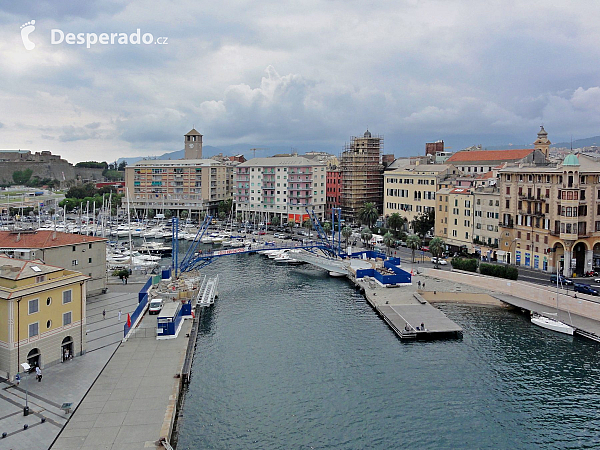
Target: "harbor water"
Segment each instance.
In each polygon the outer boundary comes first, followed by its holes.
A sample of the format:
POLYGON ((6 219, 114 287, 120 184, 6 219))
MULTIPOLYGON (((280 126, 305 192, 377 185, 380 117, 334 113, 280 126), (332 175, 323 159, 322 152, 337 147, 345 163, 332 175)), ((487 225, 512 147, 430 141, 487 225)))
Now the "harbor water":
POLYGON ((241 255, 219 258, 202 272, 221 275, 218 300, 202 314, 191 381, 179 423, 178 449, 275 449, 512 448, 600 448, 600 405, 599 344, 585 339, 561 335, 532 326, 525 316, 496 307, 440 305, 444 312, 465 330, 461 340, 404 343, 399 340, 346 279, 330 278, 325 272, 309 266, 285 267, 258 255, 241 255))

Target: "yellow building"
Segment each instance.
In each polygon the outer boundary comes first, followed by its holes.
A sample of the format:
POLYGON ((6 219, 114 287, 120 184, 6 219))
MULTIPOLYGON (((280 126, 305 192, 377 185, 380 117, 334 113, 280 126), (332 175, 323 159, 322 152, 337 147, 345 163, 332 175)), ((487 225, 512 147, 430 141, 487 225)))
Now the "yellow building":
POLYGON ((388 217, 394 213, 398 213, 410 222, 421 214, 436 208, 436 193, 440 188, 448 185, 449 179, 460 173, 453 165, 432 165, 422 164, 406 167, 384 173, 384 216, 388 217))
POLYGON ((473 236, 473 195, 470 189, 466 188, 445 188, 437 191, 436 206, 435 237, 440 237, 444 240, 450 252, 461 252, 474 253, 473 236))
POLYGON ((85 331, 86 283, 89 278, 78 272, 34 262, 0 256, 0 375, 12 380, 17 372, 22 371, 20 364, 26 362, 33 366, 38 365, 43 368, 61 361, 67 355, 76 356, 85 351, 86 343, 85 331))

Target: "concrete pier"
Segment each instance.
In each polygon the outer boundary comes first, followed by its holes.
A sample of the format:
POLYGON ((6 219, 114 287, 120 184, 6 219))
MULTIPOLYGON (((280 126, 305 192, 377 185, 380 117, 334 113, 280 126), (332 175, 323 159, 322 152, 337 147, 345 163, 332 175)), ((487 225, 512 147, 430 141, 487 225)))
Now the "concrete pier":
POLYGON ((443 312, 434 307, 421 296, 413 285, 409 285, 397 287, 384 287, 377 283, 373 279, 365 278, 358 279, 351 277, 356 286, 364 291, 365 297, 370 304, 401 339, 433 339, 449 337, 460 337, 463 331, 461 327, 445 316, 443 312))

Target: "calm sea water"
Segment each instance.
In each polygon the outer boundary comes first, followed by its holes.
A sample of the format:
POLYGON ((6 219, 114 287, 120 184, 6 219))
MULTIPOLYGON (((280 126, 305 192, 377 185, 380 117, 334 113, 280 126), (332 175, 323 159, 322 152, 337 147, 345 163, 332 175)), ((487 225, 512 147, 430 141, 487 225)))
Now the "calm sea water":
POLYGON ((204 271, 221 274, 220 296, 214 306, 202 316, 191 382, 184 404, 177 449, 282 449, 519 448, 600 448, 600 391, 598 343, 557 334, 532 326, 524 316, 495 307, 441 305, 442 310, 465 329, 463 340, 402 343, 345 279, 333 279, 320 270, 304 266, 296 268, 278 266, 257 254, 221 258, 204 271))

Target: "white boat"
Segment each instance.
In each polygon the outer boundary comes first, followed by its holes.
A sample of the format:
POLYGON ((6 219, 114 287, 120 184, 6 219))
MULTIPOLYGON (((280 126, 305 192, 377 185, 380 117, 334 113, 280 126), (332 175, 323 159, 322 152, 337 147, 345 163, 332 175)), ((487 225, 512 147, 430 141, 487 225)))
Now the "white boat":
POLYGON ((534 313, 531 318, 531 322, 536 325, 546 329, 569 335, 574 335, 574 328, 564 323, 554 319, 538 314, 534 313))

